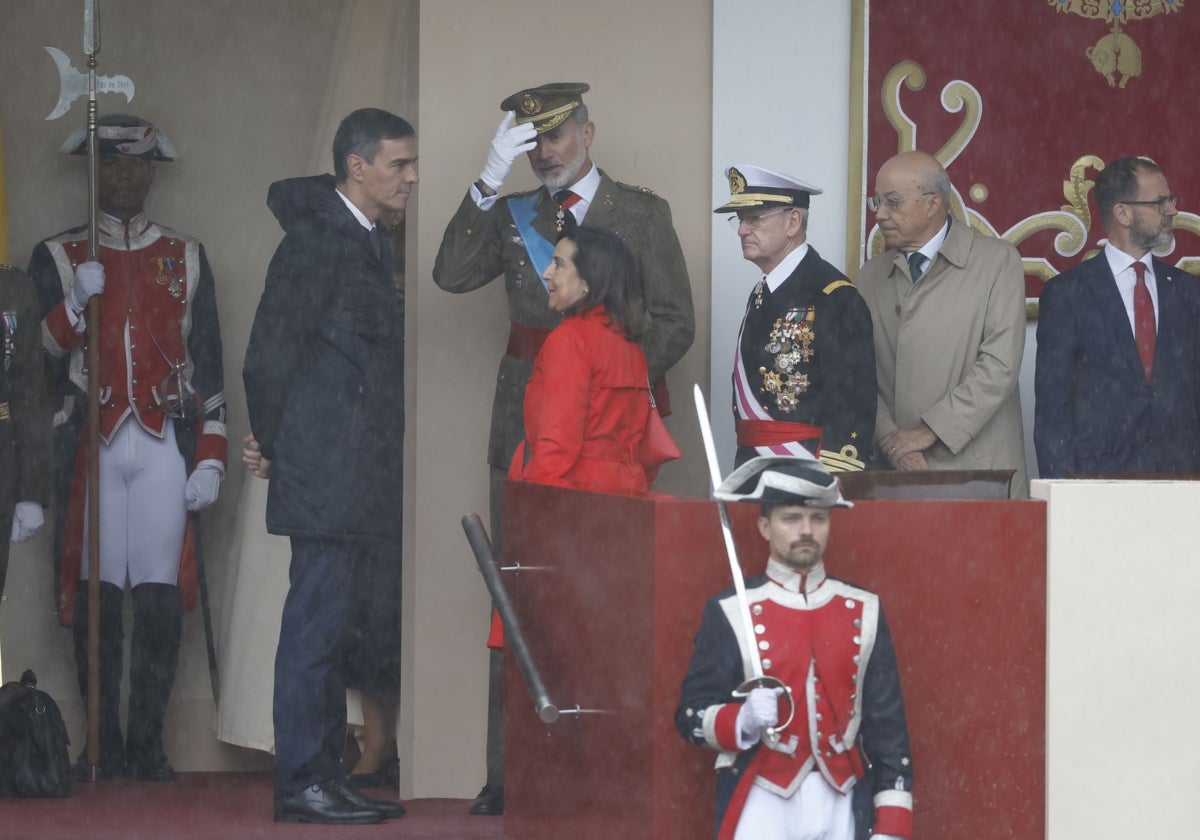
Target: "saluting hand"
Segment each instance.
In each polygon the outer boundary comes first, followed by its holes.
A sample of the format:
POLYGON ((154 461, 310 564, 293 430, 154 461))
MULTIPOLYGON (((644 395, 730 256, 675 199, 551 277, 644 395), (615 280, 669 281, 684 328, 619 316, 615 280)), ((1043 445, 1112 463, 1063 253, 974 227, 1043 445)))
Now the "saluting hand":
POLYGON ((491 143, 485 165, 478 180, 497 193, 518 156, 535 148, 537 132, 532 122, 515 125, 515 113, 509 110, 502 120, 491 143))

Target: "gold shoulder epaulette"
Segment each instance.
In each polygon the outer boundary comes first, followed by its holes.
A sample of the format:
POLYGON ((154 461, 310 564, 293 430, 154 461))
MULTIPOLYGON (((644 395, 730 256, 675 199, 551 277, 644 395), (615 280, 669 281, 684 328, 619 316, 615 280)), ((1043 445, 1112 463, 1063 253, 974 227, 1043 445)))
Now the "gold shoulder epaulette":
POLYGON ((853 288, 853 283, 844 279, 840 279, 832 282, 823 288, 823 292, 825 295, 829 295, 838 288, 845 287, 849 287, 853 288))
POLYGON ((540 188, 533 189, 522 191, 516 191, 504 194, 502 197, 506 199, 513 198, 522 197, 534 194, 540 190, 540 188))

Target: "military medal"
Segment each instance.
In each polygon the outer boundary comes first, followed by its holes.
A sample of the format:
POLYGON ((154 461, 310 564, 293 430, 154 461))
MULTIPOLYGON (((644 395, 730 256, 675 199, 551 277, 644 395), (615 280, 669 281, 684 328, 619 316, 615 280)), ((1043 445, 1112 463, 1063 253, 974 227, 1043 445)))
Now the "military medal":
POLYGON ((799 404, 799 397, 808 391, 810 384, 809 374, 798 371, 798 365, 811 362, 814 352, 815 330, 813 326, 815 319, 814 307, 793 307, 782 317, 777 319, 763 348, 773 357, 772 368, 760 367, 759 372, 763 379, 762 392, 774 395, 779 412, 788 413, 795 411, 799 404))
POLYGON ((3 368, 6 372, 10 369, 14 346, 14 336, 18 325, 17 313, 12 311, 3 311, 4 347, 3 368))
POLYGON ((158 272, 155 278, 155 282, 160 285, 166 286, 170 295, 177 300, 181 298, 183 293, 183 285, 175 274, 176 259, 172 257, 159 257, 151 260, 157 266, 158 272))
POLYGON ((764 278, 759 281, 754 290, 755 298, 755 308, 757 309, 762 307, 764 294, 766 287, 766 280, 764 278))

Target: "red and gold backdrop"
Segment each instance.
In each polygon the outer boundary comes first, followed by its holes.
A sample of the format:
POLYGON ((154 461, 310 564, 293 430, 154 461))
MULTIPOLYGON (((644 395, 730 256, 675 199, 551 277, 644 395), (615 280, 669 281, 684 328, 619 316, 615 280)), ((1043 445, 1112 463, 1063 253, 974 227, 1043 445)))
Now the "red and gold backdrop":
POLYGON ((1024 257, 1028 298, 1036 299, 1044 282, 1101 248, 1104 235, 1093 197, 1094 178, 1106 160, 1133 154, 1149 156, 1162 167, 1173 192, 1180 197, 1174 242, 1156 251, 1157 256, 1190 271, 1200 271, 1200 172, 1195 163, 1196 133, 1195 103, 1200 100, 1200 77, 1192 63, 1200 35, 1200 0, 1019 0, 979 2, 956 0, 855 0, 853 143, 852 158, 862 162, 861 171, 851 172, 849 266, 855 266, 884 248, 873 217, 864 207, 879 167, 895 153, 915 148, 935 154, 948 171, 955 188, 953 213, 979 230, 1011 241, 1024 257))

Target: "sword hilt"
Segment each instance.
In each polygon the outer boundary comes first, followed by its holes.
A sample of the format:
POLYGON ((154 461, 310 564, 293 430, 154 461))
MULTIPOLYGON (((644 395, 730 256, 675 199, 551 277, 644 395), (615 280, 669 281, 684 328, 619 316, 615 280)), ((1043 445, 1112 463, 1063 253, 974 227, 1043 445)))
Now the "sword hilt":
POLYGON ((778 678, 771 676, 755 676, 739 685, 732 693, 735 698, 746 698, 752 690, 757 688, 782 689, 781 697, 786 699, 788 706, 788 713, 786 719, 773 726, 764 727, 760 735, 761 740, 769 747, 774 748, 780 741, 782 732, 790 725, 794 717, 796 707, 791 687, 778 678))

